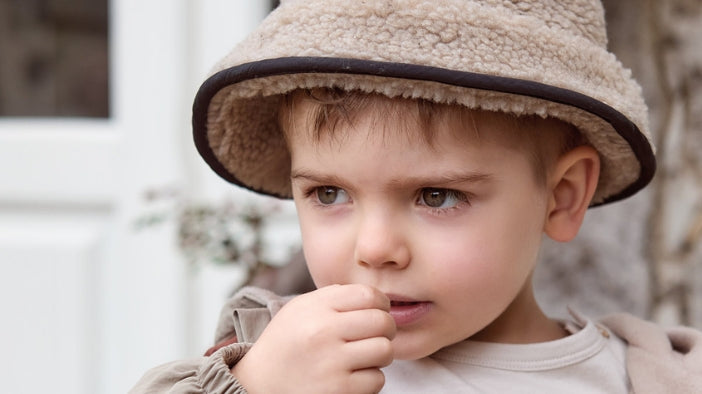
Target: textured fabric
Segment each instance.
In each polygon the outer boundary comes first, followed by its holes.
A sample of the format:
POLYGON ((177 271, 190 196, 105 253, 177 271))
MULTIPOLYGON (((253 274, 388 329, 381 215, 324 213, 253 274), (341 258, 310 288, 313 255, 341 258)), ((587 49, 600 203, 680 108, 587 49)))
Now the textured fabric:
POLYGON ((602 321, 616 334, 628 340, 627 361, 627 369, 632 381, 635 392, 644 394, 665 393, 687 394, 702 393, 702 332, 686 327, 676 327, 665 330, 649 322, 642 321, 630 315, 620 314, 607 317, 602 321))
POLYGON ((162 365, 147 372, 129 392, 133 394, 146 393, 180 393, 243 394, 247 392, 230 372, 230 368, 240 360, 250 347, 250 344, 236 344, 222 348, 211 356, 188 360, 177 361, 162 365))
POLYGON ((281 297, 265 289, 254 287, 245 287, 237 292, 221 309, 218 326, 215 335, 214 342, 218 343, 228 338, 234 333, 240 342, 253 343, 258 337, 270 320, 278 311, 291 297, 281 297), (245 315, 242 319, 240 315, 245 315))
POLYGON ((146 373, 129 393, 215 393, 242 394, 247 392, 229 370, 241 359, 258 337, 270 320, 289 299, 289 297, 280 297, 264 289, 248 287, 241 290, 223 306, 215 336, 216 350, 208 357, 172 362, 155 368, 146 373), (239 343, 223 345, 221 342, 230 340, 233 336, 237 337, 239 343))
POLYGON ((441 103, 458 104, 471 108, 555 117, 575 125, 601 154, 602 174, 593 202, 597 204, 627 197, 647 184, 653 176, 655 161, 648 131, 647 110, 639 86, 616 58, 607 51, 603 8, 598 0, 480 1, 458 0, 367 0, 348 7, 348 0, 290 0, 284 2, 255 31, 216 66, 213 75, 204 82, 196 98, 193 110, 193 130, 198 150, 212 168, 227 180, 256 191, 281 197, 290 197, 289 156, 277 122, 277 112, 281 95, 299 88, 332 87, 378 93, 391 97, 421 98, 441 103))
MULTIPOLYGON (((383 393, 437 392, 435 385, 427 388, 426 384, 437 383, 447 389, 454 383, 467 393, 472 386, 475 392, 533 392, 528 385, 539 385, 537 392, 588 392, 614 392, 625 390, 627 372, 634 394, 700 393, 702 386, 702 333, 689 328, 666 329, 626 314, 609 316, 595 323, 573 313, 573 320, 565 325, 574 334, 561 340, 537 344, 519 345, 487 344, 468 340, 446 348, 427 358, 413 362, 397 361, 385 369, 387 380, 383 393), (571 382, 571 386, 564 390, 562 385, 571 382), (608 387, 619 387, 610 391, 608 387)), ((147 373, 129 393, 246 393, 229 371, 252 345, 245 343, 225 346, 209 357, 174 362, 157 367, 147 373)), ((260 321, 268 321, 289 298, 279 297, 265 290, 246 288, 233 297, 223 309, 219 322, 218 339, 225 339, 233 335, 235 326, 261 327, 260 321), (258 323, 234 322, 244 316, 253 317, 258 323), (244 309, 252 309, 254 313, 237 313, 244 309)), ((248 333, 257 338, 260 333, 248 333)))

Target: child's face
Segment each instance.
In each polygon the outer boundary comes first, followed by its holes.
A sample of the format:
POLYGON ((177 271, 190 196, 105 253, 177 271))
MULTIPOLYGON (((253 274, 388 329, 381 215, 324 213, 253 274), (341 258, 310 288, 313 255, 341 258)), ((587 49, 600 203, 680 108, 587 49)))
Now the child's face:
POLYGON ((288 142, 292 157, 293 192, 301 226, 305 256, 316 285, 360 283, 373 286, 386 293, 393 302, 391 314, 397 322, 398 333, 393 342, 395 357, 401 359, 417 359, 478 333, 492 341, 505 340, 510 331, 519 330, 522 319, 534 312, 529 281, 539 250, 548 198, 546 188, 536 182, 528 155, 505 141, 513 130, 495 114, 475 114, 475 122, 481 133, 470 130, 455 116, 445 116, 435 123, 436 131, 428 145, 419 126, 372 110, 362 110, 353 126, 341 121, 337 126, 334 137, 322 136, 321 140, 314 140, 304 105, 296 109, 294 132, 288 132, 288 142), (500 138, 491 137, 494 131, 500 138))

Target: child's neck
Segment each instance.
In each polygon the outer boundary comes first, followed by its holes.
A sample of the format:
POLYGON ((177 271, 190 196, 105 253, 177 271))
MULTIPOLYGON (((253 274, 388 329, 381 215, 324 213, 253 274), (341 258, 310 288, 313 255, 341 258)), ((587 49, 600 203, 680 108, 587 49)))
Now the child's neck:
POLYGON ((560 339, 568 335, 562 325, 546 316, 536 301, 530 279, 520 293, 501 315, 486 327, 474 335, 470 339, 474 341, 520 344, 544 342, 560 339))

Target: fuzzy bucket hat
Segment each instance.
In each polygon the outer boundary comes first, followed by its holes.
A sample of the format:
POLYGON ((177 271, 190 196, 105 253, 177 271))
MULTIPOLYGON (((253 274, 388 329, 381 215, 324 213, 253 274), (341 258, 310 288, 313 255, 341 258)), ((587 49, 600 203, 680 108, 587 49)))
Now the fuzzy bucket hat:
POLYGON ((286 0, 219 64, 198 91, 193 108, 193 132, 198 151, 215 172, 230 182, 267 195, 290 199, 290 157, 276 118, 281 96, 299 88, 327 87, 378 93, 391 97, 420 98, 440 103, 458 104, 474 109, 554 117, 573 124, 599 153, 602 161, 601 175, 592 205, 599 205, 628 197, 647 185, 655 173, 655 155, 648 130, 647 111, 640 87, 617 59, 608 51, 603 9, 600 0, 286 0))

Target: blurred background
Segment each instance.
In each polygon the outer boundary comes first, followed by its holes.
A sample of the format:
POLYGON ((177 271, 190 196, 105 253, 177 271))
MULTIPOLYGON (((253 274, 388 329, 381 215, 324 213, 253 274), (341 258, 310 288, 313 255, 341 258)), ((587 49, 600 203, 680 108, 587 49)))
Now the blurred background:
MULTIPOLYGON (((220 181, 199 159, 190 138, 190 109, 195 92, 211 67, 277 5, 275 0, 0 0, 0 308, 3 312, 0 365, 4 393, 124 393, 148 368, 175 359, 201 355, 211 344, 221 304, 239 286, 250 282, 290 294, 310 288, 299 252, 300 239, 292 203, 252 195, 220 181)), ((563 316, 567 304, 592 317, 622 310, 669 325, 685 323, 702 329, 702 3, 696 0, 606 0, 610 47, 641 83, 651 110, 651 126, 658 149, 659 171, 647 190, 619 204, 592 209, 577 240, 566 246, 547 241, 536 277, 539 299, 553 316, 563 316)))

